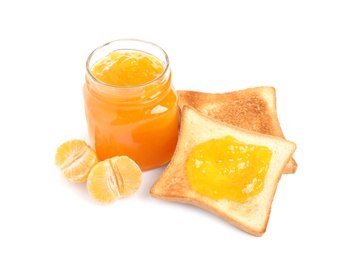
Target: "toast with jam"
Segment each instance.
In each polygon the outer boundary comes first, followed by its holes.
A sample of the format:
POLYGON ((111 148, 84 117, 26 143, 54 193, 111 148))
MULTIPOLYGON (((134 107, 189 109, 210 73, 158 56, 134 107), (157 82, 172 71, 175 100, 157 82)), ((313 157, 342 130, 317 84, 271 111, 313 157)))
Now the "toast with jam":
POLYGON ((296 149, 296 144, 283 138, 259 133, 225 123, 204 115, 189 106, 182 106, 180 134, 174 155, 163 172, 154 183, 150 190, 150 196, 161 200, 189 204, 202 208, 216 215, 240 229, 255 236, 262 236, 267 228, 272 204, 279 181, 288 163, 296 149))
MULTIPOLYGON (((261 86, 259 87, 249 88, 230 92, 220 93, 211 93, 186 90, 178 90, 178 102, 180 109, 185 105, 191 106, 204 115, 228 124, 264 134, 285 138, 278 119, 276 103, 276 92, 275 87, 261 86)), ((294 158, 291 158, 286 167, 283 173, 295 173, 297 169, 297 164, 294 158)))

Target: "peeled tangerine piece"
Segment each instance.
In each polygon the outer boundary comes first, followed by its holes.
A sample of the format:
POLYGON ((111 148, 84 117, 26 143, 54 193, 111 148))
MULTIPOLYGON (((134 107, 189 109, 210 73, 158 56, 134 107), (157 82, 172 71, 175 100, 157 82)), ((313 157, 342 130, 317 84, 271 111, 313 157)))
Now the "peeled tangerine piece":
POLYGON ((98 202, 107 204, 112 203, 119 198, 131 195, 137 191, 141 184, 142 180, 142 172, 138 165, 133 160, 126 156, 117 156, 97 163, 92 169, 88 177, 87 184, 87 188, 90 195, 98 202))
POLYGON ((63 173, 65 178, 70 182, 78 183, 80 182, 84 182, 87 180, 89 173, 92 168, 98 161, 96 153, 85 141, 81 140, 74 139, 66 142, 60 145, 57 149, 55 157, 55 165, 59 167, 63 173))

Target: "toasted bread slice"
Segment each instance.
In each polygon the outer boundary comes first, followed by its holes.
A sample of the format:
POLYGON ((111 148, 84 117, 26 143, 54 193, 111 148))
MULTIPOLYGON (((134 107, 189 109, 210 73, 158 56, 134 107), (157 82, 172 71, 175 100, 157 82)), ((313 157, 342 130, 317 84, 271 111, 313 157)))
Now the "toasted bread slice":
MULTIPOLYGON (((183 90, 177 90, 180 109, 185 105, 189 105, 197 110, 202 114, 213 118, 223 122, 229 124, 264 134, 272 135, 285 138, 278 119, 276 105, 276 92, 274 87, 255 87, 231 92, 221 93, 211 93, 183 90)), ((286 167, 283 173, 295 173, 297 169, 297 164, 294 158, 291 158, 286 167)))
POLYGON ((163 200, 190 204, 207 210, 213 213, 237 227, 246 232, 256 236, 262 236, 266 230, 271 210, 272 202, 282 173, 287 163, 292 156, 296 148, 296 144, 283 138, 262 134, 226 124, 211 118, 202 115, 192 108, 184 105, 182 112, 181 121, 180 135, 174 155, 164 171, 155 182, 150 189, 150 195, 155 198, 163 200), (254 145, 267 146, 272 152, 272 154, 264 181, 264 186, 261 192, 256 195, 250 197, 244 202, 237 202, 233 200, 223 199, 216 200, 199 193, 192 189, 187 178, 186 168, 185 168, 189 155, 196 146, 209 140, 223 137, 229 135, 244 143, 254 145))

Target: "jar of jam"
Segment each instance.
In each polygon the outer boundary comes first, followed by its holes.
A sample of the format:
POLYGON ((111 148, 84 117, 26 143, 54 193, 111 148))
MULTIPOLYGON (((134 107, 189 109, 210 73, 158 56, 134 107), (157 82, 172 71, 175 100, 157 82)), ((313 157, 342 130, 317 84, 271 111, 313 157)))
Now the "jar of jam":
POLYGON ((95 49, 89 56, 86 63, 85 83, 83 89, 85 112, 90 142, 100 161, 118 155, 126 155, 135 161, 143 171, 161 166, 170 160, 174 152, 178 137, 179 111, 177 103, 177 94, 172 84, 169 58, 166 52, 154 43, 132 39, 123 39, 107 43, 95 49))

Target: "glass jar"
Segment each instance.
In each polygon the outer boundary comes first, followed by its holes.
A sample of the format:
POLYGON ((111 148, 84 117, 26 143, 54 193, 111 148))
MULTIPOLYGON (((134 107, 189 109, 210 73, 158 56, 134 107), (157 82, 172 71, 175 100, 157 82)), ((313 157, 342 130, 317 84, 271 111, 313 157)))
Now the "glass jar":
POLYGON ((135 161, 143 171, 158 167, 168 162, 171 158, 174 152, 178 137, 178 129, 179 111, 177 103, 177 95, 171 80, 171 73, 168 55, 163 49, 153 43, 132 39, 123 39, 107 43, 94 50, 89 56, 86 63, 85 83, 83 89, 85 112, 91 146, 96 150, 99 160, 103 160, 118 155, 126 155, 135 161), (140 52, 144 55, 151 55, 160 61, 164 67, 163 72, 154 79, 144 84, 125 86, 118 86, 105 83, 99 80, 92 74, 92 69, 95 64, 111 53, 116 51, 123 52, 140 52))

